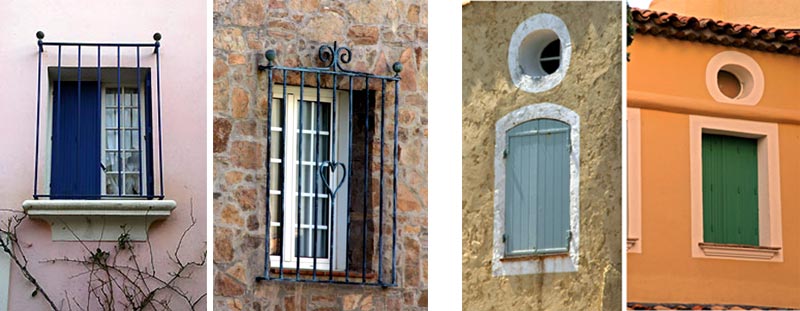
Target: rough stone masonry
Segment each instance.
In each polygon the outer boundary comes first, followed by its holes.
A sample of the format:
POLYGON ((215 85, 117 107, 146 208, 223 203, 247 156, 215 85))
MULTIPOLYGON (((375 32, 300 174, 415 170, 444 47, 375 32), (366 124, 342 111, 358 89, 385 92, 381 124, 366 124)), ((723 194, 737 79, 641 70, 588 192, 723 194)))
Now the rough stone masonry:
POLYGON ((317 310, 427 310, 427 30, 427 3, 423 0, 351 1, 300 0, 214 0, 213 74, 214 118, 213 122, 214 184, 214 308, 222 310, 268 310, 272 311, 317 310), (278 51, 277 63, 286 66, 316 66, 318 46, 335 42, 351 48, 353 58, 346 68, 390 76, 392 62, 399 61, 403 64, 398 132, 400 153, 398 168, 398 248, 397 287, 385 289, 352 285, 308 284, 254 280, 263 274, 265 238, 265 196, 266 122, 267 106, 265 74, 256 72, 257 63, 264 61, 263 51, 270 48, 278 51))

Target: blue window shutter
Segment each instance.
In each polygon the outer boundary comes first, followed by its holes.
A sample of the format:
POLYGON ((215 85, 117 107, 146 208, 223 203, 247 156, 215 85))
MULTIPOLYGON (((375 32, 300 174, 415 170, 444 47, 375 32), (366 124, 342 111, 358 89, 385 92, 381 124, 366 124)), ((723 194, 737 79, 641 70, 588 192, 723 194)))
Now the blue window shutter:
POLYGON ((53 104, 53 129, 51 161, 51 194, 53 199, 64 198, 99 198, 101 187, 101 169, 100 148, 101 144, 100 119, 100 105, 97 94, 98 90, 96 83, 87 82, 81 83, 79 100, 78 82, 61 82, 60 86, 60 95, 57 86, 53 104))
POLYGON ((508 130, 507 137, 505 218, 505 226, 506 254, 511 255, 566 252, 568 247, 569 229, 569 184, 570 126, 560 121, 547 119, 539 119, 526 122, 508 130))

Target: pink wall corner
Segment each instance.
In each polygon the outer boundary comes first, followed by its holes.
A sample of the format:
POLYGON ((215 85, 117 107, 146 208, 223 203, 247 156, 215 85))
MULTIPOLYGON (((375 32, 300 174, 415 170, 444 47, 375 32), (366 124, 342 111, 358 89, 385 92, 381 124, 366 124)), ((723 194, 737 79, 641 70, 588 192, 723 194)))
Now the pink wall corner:
MULTIPOLYGON (((62 1, 46 0, 33 2, 1 2, 0 7, 0 64, 0 132, 3 138, 0 142, 0 197, 3 201, 2 209, 21 209, 22 202, 32 197, 35 143, 37 63, 37 49, 35 33, 40 30, 46 34, 45 41, 79 42, 152 42, 154 32, 161 32, 161 57, 164 183, 166 198, 177 201, 177 207, 167 220, 153 225, 149 232, 156 259, 155 263, 160 272, 168 272, 172 265, 165 252, 173 249, 181 233, 190 223, 190 201, 197 224, 184 241, 182 254, 187 259, 196 259, 206 250, 207 197, 206 168, 207 161, 206 34, 207 19, 205 2, 187 0, 165 1, 145 0, 133 2, 102 2, 83 0, 73 1, 66 5, 62 1)), ((50 227, 42 222, 30 222, 21 228, 19 234, 30 262, 30 270, 59 302, 67 290, 79 297, 85 297, 80 280, 67 278, 83 268, 63 263, 44 264, 39 261, 64 256, 80 257, 86 254, 76 242, 51 242, 50 227)), ((39 310, 47 307, 41 298, 31 297, 32 287, 12 265, 10 300, 11 310, 39 310)), ((198 296, 206 292, 206 274, 203 267, 188 280, 182 281, 183 287, 198 296)), ((137 244, 139 252, 145 252, 144 244, 137 244)), ((42 142, 39 153, 46 152, 42 142)), ((58 50, 51 47, 47 53, 58 50)), ((44 113, 41 122, 47 122, 44 113)), ((40 166, 40 179, 44 172, 40 166)), ((9 217, 4 212, 0 217, 9 217)))

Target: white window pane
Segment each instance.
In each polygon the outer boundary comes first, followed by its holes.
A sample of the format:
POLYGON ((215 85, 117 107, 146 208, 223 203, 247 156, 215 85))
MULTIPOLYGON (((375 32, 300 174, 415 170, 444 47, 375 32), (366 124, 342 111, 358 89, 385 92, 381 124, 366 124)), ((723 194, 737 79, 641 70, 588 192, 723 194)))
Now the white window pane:
POLYGON ((125 152, 124 155, 125 171, 130 172, 140 172, 140 153, 138 152, 125 152))
POLYGON ((126 174, 125 177, 125 184, 124 193, 128 195, 140 195, 141 193, 139 187, 139 175, 137 174, 126 174))
POLYGON ((106 176, 106 194, 111 195, 118 195, 118 191, 117 174, 107 173, 106 176))
POLYGON ((117 149, 118 138, 117 135, 118 132, 115 130, 106 130, 106 148, 109 149, 117 149))
POLYGON ((113 151, 107 151, 105 155, 105 161, 104 161, 106 169, 105 171, 110 173, 111 172, 117 172, 119 168, 118 164, 117 166, 118 161, 117 152, 113 151))
POLYGON ((117 112, 116 108, 106 108, 105 111, 105 127, 108 128, 115 128, 117 125, 117 117, 116 112, 117 112))
POLYGON ((105 102, 105 106, 108 107, 116 107, 117 105, 117 89, 115 88, 108 88, 107 90, 106 88, 105 102))

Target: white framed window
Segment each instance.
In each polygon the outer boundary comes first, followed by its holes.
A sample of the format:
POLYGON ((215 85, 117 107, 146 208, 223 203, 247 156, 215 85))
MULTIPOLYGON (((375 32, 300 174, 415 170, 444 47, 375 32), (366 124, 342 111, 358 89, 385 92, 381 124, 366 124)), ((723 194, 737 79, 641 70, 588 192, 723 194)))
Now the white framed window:
POLYGON ((780 178, 779 138, 778 124, 771 123, 692 115, 690 120, 691 212, 691 243, 692 257, 759 261, 782 262, 783 256, 780 178), (730 215, 743 215, 749 211, 751 216, 743 217, 730 215), (729 234, 731 230, 738 231, 736 236, 729 234))
POLYGON ((331 171, 325 161, 348 163, 348 92, 336 91, 336 107, 333 106, 335 92, 330 89, 319 89, 319 98, 317 98, 317 88, 304 88, 301 99, 300 87, 287 86, 285 90, 277 84, 273 89, 271 130, 272 140, 269 162, 271 166, 270 195, 269 211, 271 215, 269 244, 271 267, 279 267, 282 253, 284 269, 297 268, 297 259, 301 269, 313 269, 315 256, 317 270, 327 270, 333 265, 334 270, 345 270, 345 252, 347 209, 347 183, 338 184, 344 180, 346 171, 340 168, 331 171), (325 182, 333 188, 340 187, 333 200, 325 182), (284 212, 281 216, 281 201, 284 212))
POLYGON ((573 111, 557 104, 543 103, 525 106, 509 113, 498 121, 495 128, 496 133, 494 161, 495 182, 494 203, 494 232, 492 266, 493 276, 545 273, 574 272, 578 269, 580 231, 579 224, 579 205, 580 127, 579 116, 573 111))
POLYGON ((101 157, 103 174, 101 176, 103 195, 130 195, 139 196, 144 193, 142 189, 147 186, 146 173, 142 168, 147 167, 147 157, 141 155, 147 154, 147 146, 144 128, 144 93, 139 91, 136 85, 122 85, 119 89, 116 84, 105 84, 103 88, 102 101, 103 117, 101 121, 101 157))
POLYGON ((508 51, 508 64, 512 82, 523 91, 534 93, 547 91, 557 86, 563 79, 569 67, 571 58, 572 42, 566 25, 560 18, 552 14, 542 13, 529 17, 516 28, 510 40, 508 51))

